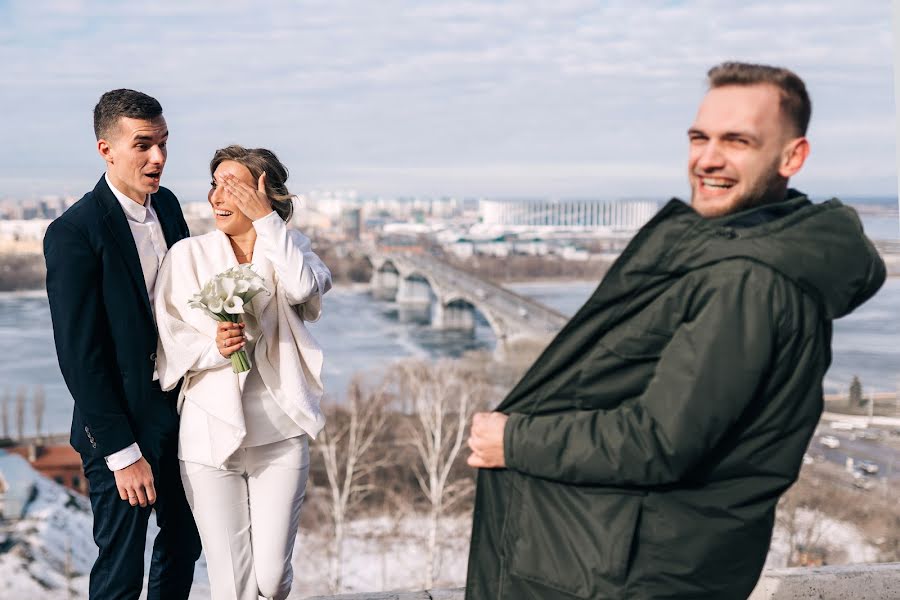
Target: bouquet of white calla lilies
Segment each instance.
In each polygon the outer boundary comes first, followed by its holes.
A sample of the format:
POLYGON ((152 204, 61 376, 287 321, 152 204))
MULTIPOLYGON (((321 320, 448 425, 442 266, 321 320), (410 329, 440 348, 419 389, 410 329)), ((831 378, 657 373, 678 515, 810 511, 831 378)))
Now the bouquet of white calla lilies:
MULTIPOLYGON (((225 321, 238 323, 242 321, 241 315, 245 313, 245 306, 259 293, 271 293, 265 288, 265 279, 251 269, 251 264, 243 264, 231 268, 215 276, 207 282, 199 293, 193 295, 188 303, 190 307, 203 310, 214 319, 221 322, 225 321)), ((239 373, 249 370, 251 366, 250 359, 243 349, 230 354, 233 371, 239 373)))

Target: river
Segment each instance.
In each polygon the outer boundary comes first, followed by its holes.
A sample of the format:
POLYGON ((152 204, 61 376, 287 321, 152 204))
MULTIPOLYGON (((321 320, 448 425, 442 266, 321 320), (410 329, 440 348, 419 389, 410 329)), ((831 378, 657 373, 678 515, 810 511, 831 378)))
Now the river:
MULTIPOLYGON (((495 338, 487 324, 481 319, 473 335, 434 331, 425 324, 402 319, 395 305, 374 300, 365 290, 336 288, 326 295, 323 318, 309 327, 325 349, 326 359, 324 377, 327 388, 334 397, 340 398, 354 373, 365 372, 376 375, 391 363, 401 358, 413 356, 432 359, 459 355, 466 350, 494 348, 495 338)), ((0 333, 7 349, 0 363, 0 401, 5 393, 12 399, 22 389, 29 401, 37 385, 43 386, 47 399, 43 431, 66 432, 70 422, 72 401, 59 372, 53 341, 48 303, 45 292, 0 293, 0 333)), ((897 308, 900 304, 900 279, 890 279, 875 297, 856 312, 834 323, 834 362, 826 377, 826 392, 845 392, 853 375, 859 375, 866 390, 895 390, 900 372, 900 322, 897 308)), ((509 287, 569 315, 573 314, 594 290, 596 284, 589 282, 518 283, 509 287)), ((26 432, 32 432, 34 420, 29 409, 26 414, 26 432)), ((15 418, 9 414, 10 429, 14 431, 15 418)))

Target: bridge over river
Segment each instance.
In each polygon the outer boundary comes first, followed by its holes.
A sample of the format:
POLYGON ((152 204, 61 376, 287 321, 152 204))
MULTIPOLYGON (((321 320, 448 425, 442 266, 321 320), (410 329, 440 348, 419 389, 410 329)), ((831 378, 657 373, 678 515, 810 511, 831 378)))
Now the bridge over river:
MULTIPOLYGON (((521 338, 548 339, 563 327, 569 317, 537 302, 472 274, 452 266, 428 254, 407 252, 403 253, 384 253, 371 249, 366 252, 374 268, 370 284, 374 296, 378 299, 396 302, 402 311, 426 315, 435 329, 474 331, 476 309, 492 328, 501 349, 506 342, 521 338)), ((900 241, 876 241, 875 245, 886 261, 890 275, 900 275, 900 241)))
POLYGON ((548 340, 568 322, 568 317, 535 301, 461 270, 428 255, 408 253, 386 254, 370 253, 369 257, 373 265, 371 284, 373 295, 378 299, 394 301, 402 308, 428 312, 432 327, 445 330, 474 330, 476 310, 483 316, 492 329, 501 347, 510 341, 525 338, 548 340))

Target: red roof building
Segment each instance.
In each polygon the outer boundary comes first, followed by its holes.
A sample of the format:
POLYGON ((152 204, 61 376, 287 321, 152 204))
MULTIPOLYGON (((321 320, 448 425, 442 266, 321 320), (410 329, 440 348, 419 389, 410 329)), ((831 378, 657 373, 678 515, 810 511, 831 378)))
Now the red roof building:
POLYGON ((35 443, 29 443, 28 445, 16 446, 5 448, 9 452, 21 456, 27 460, 36 471, 47 477, 68 488, 85 495, 88 495, 88 483, 84 474, 80 455, 69 444, 46 445, 35 443))

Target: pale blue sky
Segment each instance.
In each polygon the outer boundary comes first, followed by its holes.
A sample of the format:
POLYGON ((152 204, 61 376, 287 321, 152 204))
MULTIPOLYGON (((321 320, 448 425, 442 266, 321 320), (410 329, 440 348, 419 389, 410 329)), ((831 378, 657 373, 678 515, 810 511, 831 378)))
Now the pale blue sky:
POLYGON ((680 2, 570 0, 501 2, 365 0, 234 2, 223 0, 132 2, 0 0, 0 111, 4 141, 0 148, 0 198, 49 193, 81 194, 94 184, 104 167, 94 148, 90 112, 103 90, 132 86, 161 100, 171 132, 169 161, 162 181, 185 201, 205 198, 208 160, 215 149, 232 142, 275 149, 291 170, 291 191, 302 192, 315 188, 353 188, 364 194, 515 196, 667 197, 686 193, 686 132, 702 95, 706 68, 727 58, 777 64, 795 69, 806 81, 814 102, 811 136, 813 155, 794 185, 817 195, 895 195, 897 186, 890 2, 697 0, 680 2))

